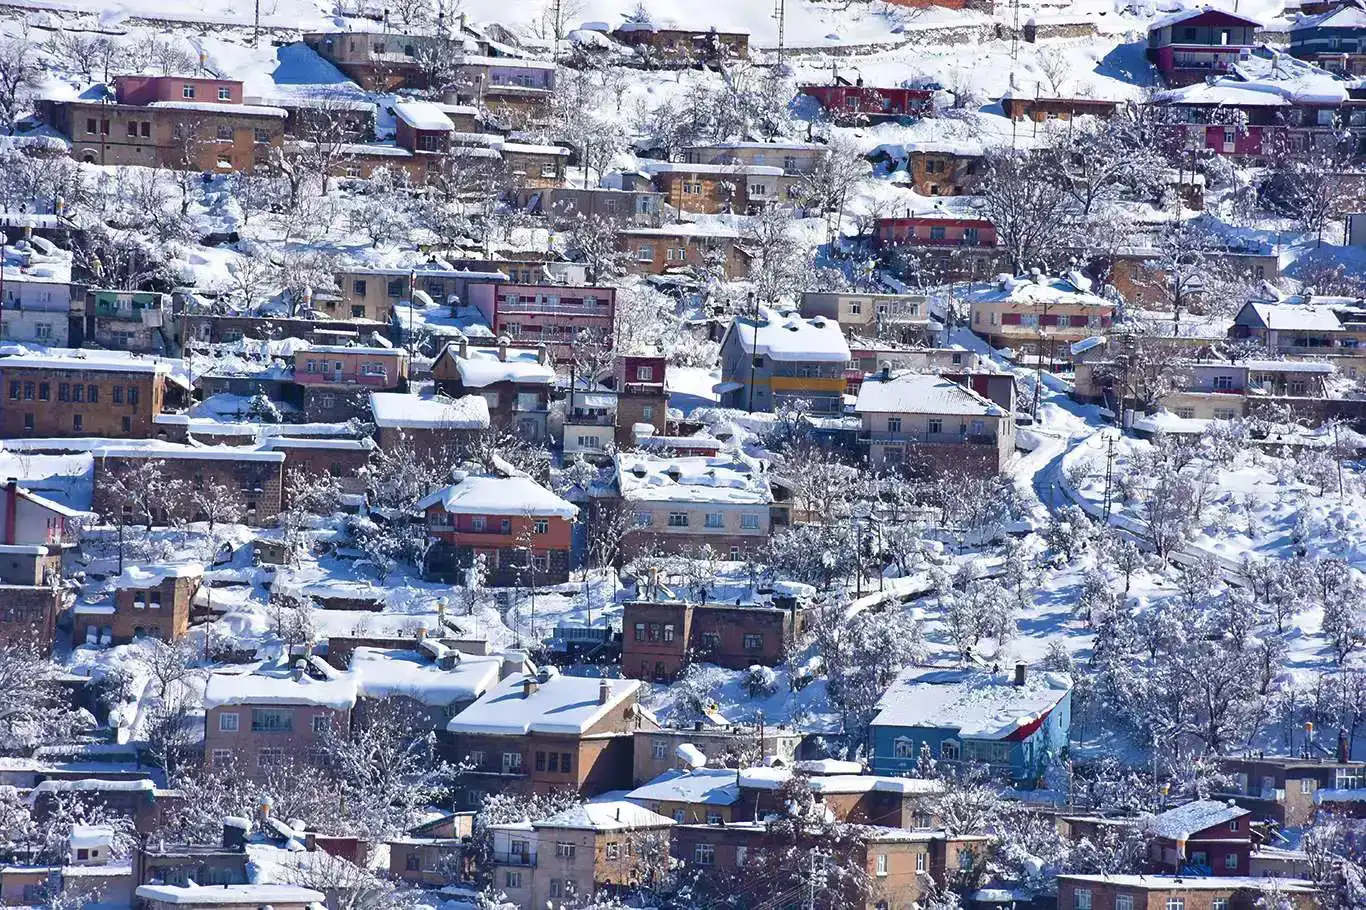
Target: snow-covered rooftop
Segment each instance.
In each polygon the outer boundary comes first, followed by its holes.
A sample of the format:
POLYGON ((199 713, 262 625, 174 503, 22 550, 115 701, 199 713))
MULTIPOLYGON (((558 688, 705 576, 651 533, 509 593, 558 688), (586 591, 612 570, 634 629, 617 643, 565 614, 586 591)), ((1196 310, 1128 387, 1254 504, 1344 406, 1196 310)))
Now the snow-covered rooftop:
POLYGON ((326 897, 322 892, 296 886, 275 884, 246 884, 214 886, 196 886, 152 885, 140 885, 134 894, 142 900, 173 904, 199 905, 204 904, 237 905, 264 907, 282 904, 297 904, 308 905, 325 903, 326 897))
POLYGON ((699 456, 667 457, 635 452, 616 455, 616 478, 622 498, 628 502, 660 502, 750 504, 757 505, 771 503, 773 498, 768 481, 755 467, 739 456, 699 456))
POLYGON ((1335 310, 1331 307, 1315 305, 1258 303, 1254 302, 1248 305, 1267 329, 1272 330, 1337 332, 1342 330, 1342 324, 1335 310))
POLYGON ((448 513, 475 515, 509 515, 574 519, 578 513, 578 508, 525 476, 502 476, 465 474, 459 472, 456 482, 425 497, 416 504, 415 509, 423 511, 433 506, 439 506, 448 513))
POLYGON ((746 353, 766 355, 776 361, 791 362, 820 362, 843 363, 851 359, 850 350, 839 325, 836 321, 823 317, 803 318, 795 311, 779 311, 765 307, 760 309, 758 323, 751 317, 736 317, 730 329, 746 353))
POLYGON ((204 570, 203 565, 198 563, 177 563, 140 566, 129 566, 119 575, 112 580, 112 585, 116 588, 146 589, 160 585, 165 579, 202 577, 204 570))
POLYGON ((438 429, 487 429, 490 424, 490 415, 487 402, 482 396, 472 395, 454 399, 434 393, 416 395, 404 393, 371 392, 370 401, 374 421, 377 426, 385 428, 438 429))
POLYGON ((1113 304, 1091 292, 1091 281, 1078 273, 1072 273, 1065 277, 1036 276, 1026 277, 1001 276, 993 283, 975 289, 967 296, 971 303, 992 303, 1003 302, 1029 308, 1045 305, 1070 305, 1091 306, 1113 310, 1113 304))
POLYGON ((549 385, 555 381, 555 371, 544 359, 541 349, 507 346, 503 356, 499 347, 467 347, 464 356, 459 355, 457 347, 448 346, 446 350, 454 359, 463 385, 472 388, 481 388, 500 382, 549 385))
POLYGON ((702 767, 687 771, 671 770, 626 794, 626 798, 635 802, 679 802, 712 805, 731 805, 739 799, 738 773, 734 769, 702 767))
POLYGON ((625 800, 618 799, 587 802, 569 808, 532 823, 535 828, 557 828, 602 831, 619 831, 646 828, 657 828, 673 826, 673 820, 625 800))
POLYGON ((1281 892, 1312 893, 1318 889, 1309 881, 1272 877, 1236 877, 1185 875, 1181 876, 1132 874, 1115 874, 1093 875, 1063 874, 1058 877, 1072 881, 1087 882, 1103 885, 1144 890, 1178 892, 1190 890, 1209 890, 1224 891, 1257 890, 1281 892))
POLYGON ((569 676, 550 670, 543 670, 540 674, 514 674, 505 679, 450 721, 447 728, 450 732, 522 735, 530 732, 581 735, 609 713, 620 709, 623 702, 639 690, 640 682, 636 680, 569 676), (603 684, 607 687, 606 703, 599 700, 603 684), (529 681, 532 691, 525 693, 529 681))
POLYGON ((1249 810, 1241 808, 1231 801, 1205 800, 1196 800, 1152 816, 1147 826, 1147 831, 1156 836, 1174 840, 1188 838, 1200 832, 1250 814, 1249 810))
POLYGON ((501 655, 462 655, 452 669, 442 669, 428 657, 415 651, 366 647, 357 647, 352 657, 350 669, 355 678, 358 694, 365 697, 384 698, 406 695, 425 705, 438 707, 475 699, 497 681, 502 661, 501 655))
POLYGON ((106 350, 26 347, 6 344, 0 347, 0 369, 11 368, 69 370, 75 369, 93 371, 157 373, 168 374, 173 366, 170 362, 152 357, 117 351, 106 350), (5 356, 10 351, 16 352, 5 356))
POLYGON ((210 676, 205 689, 203 702, 206 709, 232 705, 310 705, 347 711, 354 706, 357 694, 356 682, 352 677, 344 675, 334 679, 320 680, 304 675, 296 681, 292 675, 274 676, 257 673, 249 674, 214 673, 210 676))
POLYGON ((393 105, 394 115, 413 129, 431 131, 453 132, 455 128, 453 123, 439 105, 431 102, 419 101, 406 101, 393 105))
MULTIPOLYGON (((807 781, 813 792, 831 794, 846 794, 870 792, 883 792, 901 794, 935 794, 943 792, 944 784, 938 780, 859 774, 812 775, 807 781)), ((793 771, 783 767, 752 767, 739 771, 740 786, 751 789, 776 790, 791 778, 793 771)))
POLYGON ((288 117, 288 112, 282 108, 257 105, 186 101, 154 101, 149 103, 147 107, 229 115, 273 117, 282 119, 288 117))
POLYGON ((1005 416, 1004 409, 975 392, 955 382, 930 374, 906 371, 894 374, 884 380, 879 373, 868 376, 861 385, 855 406, 856 413, 926 414, 958 416, 1005 416))
POLYGON ((871 723, 875 726, 916 727, 956 730, 963 737, 994 740, 1008 739, 1019 730, 1045 717, 1070 692, 1071 682, 1066 675, 1054 673, 1028 673, 1024 685, 1015 686, 1011 675, 969 668, 909 667, 902 671, 877 703, 878 712, 871 723))

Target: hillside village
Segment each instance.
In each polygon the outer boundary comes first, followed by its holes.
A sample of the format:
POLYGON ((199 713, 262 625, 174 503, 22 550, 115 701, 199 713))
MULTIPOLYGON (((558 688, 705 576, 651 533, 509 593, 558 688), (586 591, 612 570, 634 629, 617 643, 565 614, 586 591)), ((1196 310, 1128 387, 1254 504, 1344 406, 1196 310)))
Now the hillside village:
POLYGON ((606 0, 185 3, 0 0, 0 905, 68 910, 489 910, 634 907, 667 910, 1355 910, 1366 907, 1366 9, 1360 0, 869 0, 715 4, 606 0))

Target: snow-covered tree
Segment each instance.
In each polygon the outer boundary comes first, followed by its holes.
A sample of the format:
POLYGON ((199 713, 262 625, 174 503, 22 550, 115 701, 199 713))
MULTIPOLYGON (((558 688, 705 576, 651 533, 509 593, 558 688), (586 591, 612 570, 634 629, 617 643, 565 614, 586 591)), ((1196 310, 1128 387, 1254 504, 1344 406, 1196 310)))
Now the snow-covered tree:
POLYGON ((1062 246, 1068 229, 1069 184, 1044 160, 1022 153, 993 153, 986 158, 987 175, 982 194, 982 213, 995 227, 999 245, 1015 274, 1021 274, 1030 268, 1048 266, 1058 247, 1062 246))

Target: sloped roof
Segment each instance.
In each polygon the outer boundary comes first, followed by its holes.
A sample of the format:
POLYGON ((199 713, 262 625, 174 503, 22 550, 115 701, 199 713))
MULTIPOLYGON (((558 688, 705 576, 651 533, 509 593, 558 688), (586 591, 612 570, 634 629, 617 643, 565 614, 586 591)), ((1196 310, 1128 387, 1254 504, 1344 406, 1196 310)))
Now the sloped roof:
POLYGON ((1184 839, 1205 830, 1248 815, 1250 811, 1230 802, 1211 800, 1197 800, 1155 815, 1148 824, 1147 830, 1154 835, 1173 840, 1184 839))
POLYGON ((861 385, 855 406, 856 413, 908 413, 957 416, 1004 416, 1005 412, 999 406, 975 392, 947 379, 935 375, 908 371, 893 375, 884 381, 878 373, 868 376, 861 385))
POLYGON ((625 800, 606 800, 597 802, 587 802, 561 811, 544 819, 533 822, 535 828, 589 829, 596 831, 616 831, 643 828, 669 827, 674 824, 673 820, 625 800))
POLYGON ((600 690, 604 680, 593 677, 579 677, 543 670, 540 674, 513 674, 491 689, 450 721, 447 728, 450 732, 522 735, 531 732, 581 735, 640 689, 640 681, 624 679, 607 679, 608 696, 605 705, 600 700, 600 690), (534 690, 528 695, 523 685, 528 681, 535 682, 534 690))
POLYGON ((966 738, 1004 740, 1046 716, 1071 691, 1071 681, 1066 675, 1053 673, 1029 673, 1023 686, 1014 685, 1011 675, 970 668, 910 667, 903 670, 878 702, 872 726, 953 729, 966 738))

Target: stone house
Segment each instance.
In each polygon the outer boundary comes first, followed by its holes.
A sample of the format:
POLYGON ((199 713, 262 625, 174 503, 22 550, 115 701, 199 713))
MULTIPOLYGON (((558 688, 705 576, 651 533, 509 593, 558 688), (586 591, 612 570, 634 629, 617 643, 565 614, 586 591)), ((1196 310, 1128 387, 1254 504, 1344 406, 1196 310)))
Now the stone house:
POLYGON ((361 417, 368 410, 369 394, 376 391, 403 391, 408 382, 409 360, 407 351, 389 347, 312 345, 295 351, 293 356, 294 380, 303 390, 304 412, 309 419, 321 422, 343 422, 354 417, 361 417))
POLYGON ((740 233, 733 229, 709 225, 705 231, 683 224, 651 228, 630 227, 618 233, 617 247, 628 255, 625 267, 629 273, 639 275, 687 275, 699 278, 716 270, 730 280, 742 279, 749 274, 751 255, 744 247, 740 233))
POLYGON ((172 371, 169 362, 112 351, 50 349, 46 352, 0 357, 0 387, 6 396, 5 407, 0 408, 0 435, 6 438, 35 437, 76 437, 151 438, 154 434, 154 418, 162 412, 172 371))
POLYGON ((93 509, 110 520, 134 523, 145 521, 141 503, 120 497, 116 482, 150 461, 157 463, 157 470, 170 487, 189 494, 165 496, 150 503, 153 524, 166 524, 172 520, 189 521, 208 520, 196 496, 223 487, 240 499, 242 523, 259 526, 273 519, 282 510, 284 452, 250 449, 240 446, 179 446, 167 443, 155 447, 105 446, 94 449, 93 509))
POLYGON ((662 27, 651 22, 628 21, 611 33, 613 39, 624 45, 635 49, 647 66, 667 68, 685 68, 714 65, 728 59, 747 59, 749 55, 749 34, 741 32, 720 32, 714 27, 696 30, 673 27, 662 27))
POLYGON ((101 605, 77 604, 73 629, 73 644, 121 645, 145 637, 169 642, 183 637, 189 628, 191 603, 203 579, 203 566, 196 564, 165 564, 142 566, 130 566, 112 580, 112 614, 102 615, 92 609, 101 605))
POLYGON ((1221 876, 1119 875, 1102 876, 1063 874, 1058 876, 1057 910, 1203 910, 1252 910, 1263 905, 1267 899, 1284 900, 1296 910, 1310 910, 1319 906, 1316 890, 1310 882, 1273 878, 1227 877, 1221 876))
POLYGON ((623 612, 621 669, 624 676, 662 683, 675 679, 694 659, 733 669, 745 669, 754 665, 775 666, 783 660, 788 648, 806 628, 807 610, 794 599, 787 605, 696 604, 684 601, 628 601, 623 612))
POLYGON ((455 462, 460 454, 470 451, 480 435, 490 428, 491 418, 487 402, 482 396, 470 394, 455 400, 435 391, 429 386, 425 386, 415 394, 406 393, 372 392, 370 396, 371 420, 375 423, 378 446, 383 452, 393 452, 405 445, 419 455, 439 456, 455 462))

